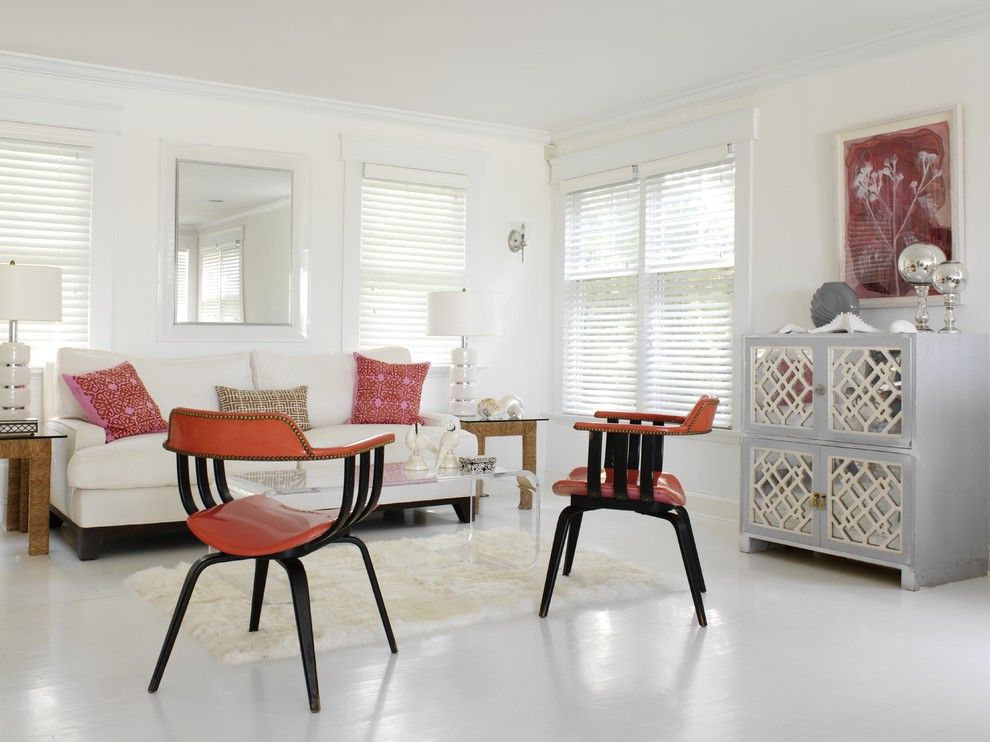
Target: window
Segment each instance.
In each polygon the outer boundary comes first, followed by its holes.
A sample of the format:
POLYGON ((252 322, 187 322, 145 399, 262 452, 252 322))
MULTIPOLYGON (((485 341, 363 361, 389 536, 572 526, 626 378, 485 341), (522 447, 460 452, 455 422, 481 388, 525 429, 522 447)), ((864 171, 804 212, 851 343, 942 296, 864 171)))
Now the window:
POLYGON ((236 229, 202 236, 199 243, 199 289, 198 322, 243 322, 242 260, 242 230, 236 229))
POLYGON ((467 224, 467 189, 463 178, 366 165, 361 183, 358 318, 358 349, 395 345, 409 348, 414 359, 431 361, 436 364, 450 363, 450 349, 456 344, 455 338, 427 337, 427 292, 464 288, 467 224))
POLYGON ((19 340, 32 346, 32 361, 37 365, 54 359, 57 349, 64 346, 83 347, 89 344, 90 322, 90 269, 93 159, 91 147, 50 142, 0 138, 0 259, 39 265, 59 266, 62 270, 62 322, 38 323, 25 321, 18 324, 19 340))
POLYGON ((566 193, 564 207, 563 412, 583 414, 610 407, 685 413, 702 393, 716 394, 721 400, 715 424, 727 428, 732 420, 733 317, 735 169, 732 155, 687 166, 661 162, 644 166, 623 182, 595 185, 566 193))

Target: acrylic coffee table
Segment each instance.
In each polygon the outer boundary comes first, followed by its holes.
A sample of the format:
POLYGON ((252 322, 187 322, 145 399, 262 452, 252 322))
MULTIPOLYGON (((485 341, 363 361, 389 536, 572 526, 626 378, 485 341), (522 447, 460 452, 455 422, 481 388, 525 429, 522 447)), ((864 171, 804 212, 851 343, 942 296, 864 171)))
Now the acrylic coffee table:
MULTIPOLYGON (((539 556, 540 532, 540 486, 536 474, 529 471, 497 467, 487 472, 464 472, 457 470, 407 472, 401 462, 385 463, 382 489, 378 509, 426 507, 440 503, 448 504, 453 500, 463 500, 461 508, 455 507, 461 520, 466 522, 457 529, 465 538, 456 548, 467 558, 513 568, 527 568, 535 564, 539 556), (509 561, 474 552, 471 542, 479 517, 486 527, 504 525, 516 528, 532 536, 533 548, 516 560, 509 561), (479 515, 470 505, 478 484, 489 483, 492 497, 486 497, 484 512, 479 515), (519 511, 514 498, 521 490, 531 493, 533 508, 519 511), (499 481, 515 485, 511 487, 497 487, 499 481)), ((311 510, 335 509, 342 501, 342 475, 339 467, 317 466, 308 468, 240 473, 228 476, 230 490, 235 497, 261 493, 274 497, 292 507, 311 510)))

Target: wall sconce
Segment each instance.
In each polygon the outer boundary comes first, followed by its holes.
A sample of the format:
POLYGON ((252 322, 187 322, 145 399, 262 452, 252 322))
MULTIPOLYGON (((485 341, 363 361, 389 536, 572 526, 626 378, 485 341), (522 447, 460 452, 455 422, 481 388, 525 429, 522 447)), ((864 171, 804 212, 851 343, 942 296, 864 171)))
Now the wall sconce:
POLYGON ((525 231, 526 227, 525 223, 520 223, 518 227, 511 228, 508 234, 507 242, 509 249, 512 253, 520 253, 521 260, 524 264, 525 257, 526 239, 525 231))

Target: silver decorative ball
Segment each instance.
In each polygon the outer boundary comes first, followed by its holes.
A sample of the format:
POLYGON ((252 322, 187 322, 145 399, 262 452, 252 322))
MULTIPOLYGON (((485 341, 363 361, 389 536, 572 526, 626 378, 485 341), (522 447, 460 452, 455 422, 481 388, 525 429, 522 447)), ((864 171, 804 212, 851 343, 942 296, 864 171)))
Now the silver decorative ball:
POLYGON ((931 280, 933 285, 940 293, 953 295, 961 292, 966 286, 968 279, 968 273, 963 265, 957 261, 946 261, 935 267, 931 280))
POLYGON ((922 285, 930 283, 934 269, 940 264, 946 262, 946 257, 943 251, 935 245, 929 243, 917 242, 902 250, 898 258, 897 265, 899 273, 906 282, 913 285, 922 285))
POLYGON ((858 315, 860 310, 860 301, 854 290, 847 284, 843 282, 827 282, 822 284, 812 297, 810 309, 811 318, 816 328, 827 324, 840 314, 847 313, 858 315))

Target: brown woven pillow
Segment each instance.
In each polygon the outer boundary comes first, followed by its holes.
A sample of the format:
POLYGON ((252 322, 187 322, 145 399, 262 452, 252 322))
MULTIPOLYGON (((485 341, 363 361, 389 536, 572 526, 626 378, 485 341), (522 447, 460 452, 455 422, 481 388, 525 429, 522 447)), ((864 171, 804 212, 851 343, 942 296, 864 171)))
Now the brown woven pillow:
POLYGON ((304 385, 289 389, 259 390, 244 390, 221 386, 215 386, 218 397, 220 412, 276 412, 285 414, 292 418, 301 430, 306 431, 312 428, 309 419, 307 398, 308 394, 308 386, 304 385))

